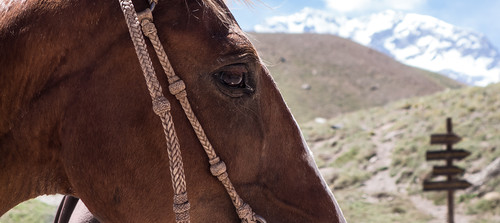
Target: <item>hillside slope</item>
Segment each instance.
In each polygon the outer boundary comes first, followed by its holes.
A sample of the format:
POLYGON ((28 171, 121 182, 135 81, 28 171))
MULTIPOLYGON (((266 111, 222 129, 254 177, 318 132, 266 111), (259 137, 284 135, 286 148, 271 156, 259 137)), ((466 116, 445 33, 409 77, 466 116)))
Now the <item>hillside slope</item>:
POLYGON ((413 222, 445 222, 446 210, 446 192, 422 192, 422 181, 431 178, 430 174, 433 165, 444 165, 443 161, 425 161, 425 151, 443 149, 442 147, 429 145, 430 133, 446 133, 445 124, 446 116, 453 119, 455 133, 463 138, 455 147, 465 149, 473 153, 468 157, 453 164, 466 170, 463 177, 475 186, 455 193, 456 209, 455 208, 456 222, 500 222, 500 83, 483 88, 475 87, 446 91, 429 96, 402 100, 388 105, 341 115, 322 124, 311 122, 302 127, 306 138, 326 179, 333 189, 350 222, 408 222, 403 219, 413 219, 413 222))
POLYGON ((365 108, 383 105, 392 101, 404 98, 426 95, 449 88, 454 88, 462 86, 454 81, 443 76, 433 73, 404 65, 383 54, 345 39, 331 35, 311 34, 269 34, 249 33, 250 37, 253 41, 260 55, 267 64, 287 103, 300 123, 319 117, 331 118, 339 114, 365 108))

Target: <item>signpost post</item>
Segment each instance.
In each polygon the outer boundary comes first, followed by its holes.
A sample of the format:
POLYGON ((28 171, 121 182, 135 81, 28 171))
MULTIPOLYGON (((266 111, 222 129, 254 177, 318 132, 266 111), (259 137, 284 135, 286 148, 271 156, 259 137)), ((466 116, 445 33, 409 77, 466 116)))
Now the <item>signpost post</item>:
POLYGON ((448 223, 454 223, 454 190, 464 189, 472 185, 468 181, 454 179, 454 175, 463 173, 464 169, 459 168, 453 165, 453 159, 460 160, 470 155, 470 152, 460 149, 454 150, 452 145, 461 141, 460 137, 453 133, 451 118, 447 118, 447 133, 443 134, 432 134, 430 142, 431 145, 446 145, 446 150, 442 151, 426 151, 426 160, 446 160, 446 166, 434 166, 432 172, 433 176, 445 175, 448 179, 445 181, 424 181, 423 186, 423 191, 434 191, 447 190, 448 194, 448 223))

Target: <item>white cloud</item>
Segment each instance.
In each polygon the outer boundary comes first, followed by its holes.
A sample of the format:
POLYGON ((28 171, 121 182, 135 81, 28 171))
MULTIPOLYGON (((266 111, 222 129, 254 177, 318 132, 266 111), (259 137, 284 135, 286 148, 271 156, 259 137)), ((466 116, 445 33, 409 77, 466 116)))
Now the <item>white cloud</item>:
POLYGON ((327 8, 344 13, 359 12, 365 12, 378 11, 387 9, 402 10, 413 10, 417 9, 425 4, 428 0, 324 0, 326 4, 327 8))
POLYGON ((399 0, 383 0, 384 4, 388 7, 393 7, 394 9, 405 10, 413 10, 423 5, 428 1, 426 0, 403 0, 405 1, 399 0))
POLYGON ((336 11, 345 12, 357 11, 363 9, 363 11, 365 7, 370 4, 370 0, 325 0, 326 2, 327 7, 336 10, 336 11))

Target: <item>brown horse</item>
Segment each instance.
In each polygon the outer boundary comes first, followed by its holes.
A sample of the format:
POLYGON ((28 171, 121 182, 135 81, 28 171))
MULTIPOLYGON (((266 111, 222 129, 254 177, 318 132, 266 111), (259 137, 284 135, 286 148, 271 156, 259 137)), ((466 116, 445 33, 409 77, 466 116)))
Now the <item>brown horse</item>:
MULTIPOLYGON (((39 195, 60 193, 79 197, 100 222, 169 222, 174 220, 172 208, 172 190, 164 136, 160 121, 151 108, 151 102, 118 0, 99 1, 85 0, 5 1, 0 12, 0 216, 18 203, 39 195)), ((222 1, 216 0, 161 0, 154 12, 156 26, 174 70, 186 83, 186 89, 194 111, 219 155, 226 163, 229 175, 240 196, 260 215, 269 222, 343 222, 344 218, 333 196, 322 179, 297 126, 266 68, 222 1)), ((210 174, 206 156, 184 113, 173 96, 165 92, 172 105, 172 114, 182 151, 192 222, 237 222, 238 218, 230 200, 221 184, 210 174)), ((135 0, 137 11, 148 8, 147 1, 135 0)), ((165 75, 158 75, 163 89, 168 89, 165 75)), ((159 62, 153 56, 153 65, 157 71, 162 70, 159 62)))

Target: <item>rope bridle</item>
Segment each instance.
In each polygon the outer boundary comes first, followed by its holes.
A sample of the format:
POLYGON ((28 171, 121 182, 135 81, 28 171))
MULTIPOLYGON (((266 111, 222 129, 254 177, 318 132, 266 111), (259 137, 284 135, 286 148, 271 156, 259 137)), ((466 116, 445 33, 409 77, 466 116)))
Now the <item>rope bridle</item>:
POLYGON ((156 76, 151 59, 147 51, 147 47, 143 35, 147 36, 154 48, 163 69, 168 79, 170 93, 175 96, 180 103, 196 135, 209 159, 210 167, 210 171, 223 185, 229 195, 239 217, 243 223, 249 223, 266 222, 263 218, 254 213, 249 205, 243 201, 236 191, 228 176, 225 163, 218 157, 193 111, 188 100, 184 82, 175 73, 170 63, 162 45, 158 37, 156 28, 153 22, 152 11, 159 0, 148 0, 151 7, 142 12, 137 14, 131 0, 119 0, 121 8, 124 14, 126 21, 146 82, 153 104, 153 111, 160 117, 166 138, 167 144, 167 150, 174 194, 173 205, 173 209, 176 216, 176 222, 181 223, 186 223, 190 222, 189 212, 190 204, 188 201, 184 171, 179 142, 176 133, 170 110, 170 104, 166 97, 162 94, 162 89, 156 76))

